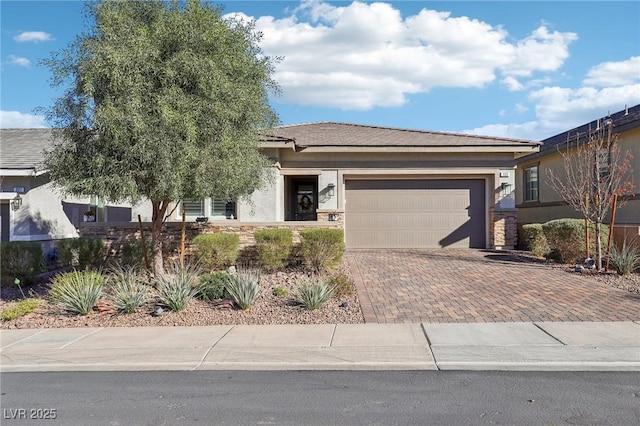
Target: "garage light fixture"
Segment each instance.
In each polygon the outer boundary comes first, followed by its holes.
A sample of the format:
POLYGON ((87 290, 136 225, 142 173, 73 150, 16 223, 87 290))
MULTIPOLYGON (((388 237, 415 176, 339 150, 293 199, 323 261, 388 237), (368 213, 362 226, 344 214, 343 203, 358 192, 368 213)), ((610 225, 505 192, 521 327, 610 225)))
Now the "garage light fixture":
POLYGON ((333 197, 335 194, 335 184, 331 183, 330 182, 327 186, 328 192, 327 190, 327 194, 329 197, 333 197))
POLYGON ((11 204, 12 210, 17 211, 22 205, 22 199, 19 194, 12 199, 11 204))

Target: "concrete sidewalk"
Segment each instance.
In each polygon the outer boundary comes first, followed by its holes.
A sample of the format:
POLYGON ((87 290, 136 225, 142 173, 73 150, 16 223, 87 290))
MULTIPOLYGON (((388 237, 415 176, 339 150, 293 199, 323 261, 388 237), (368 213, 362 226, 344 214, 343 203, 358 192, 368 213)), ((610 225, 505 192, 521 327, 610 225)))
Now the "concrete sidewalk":
POLYGON ((52 371, 175 370, 499 370, 575 370, 580 371, 595 370, 640 371, 640 322, 524 322, 518 323, 423 324, 349 324, 177 327, 100 328, 1 330, 1 372, 52 371))

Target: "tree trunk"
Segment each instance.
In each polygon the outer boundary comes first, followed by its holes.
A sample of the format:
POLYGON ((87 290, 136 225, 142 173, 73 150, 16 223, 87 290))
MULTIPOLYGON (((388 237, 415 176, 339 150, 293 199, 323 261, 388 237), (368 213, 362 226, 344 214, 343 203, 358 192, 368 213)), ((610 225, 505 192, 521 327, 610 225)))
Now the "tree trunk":
POLYGON ((601 233, 601 223, 598 219, 595 224, 596 228, 596 238, 597 260, 597 270, 600 271, 602 270, 602 254, 601 233))
POLYGON ((163 250, 162 227, 164 221, 164 217, 168 206, 168 201, 152 201, 153 212, 152 221, 152 240, 153 262, 154 273, 157 275, 164 272, 163 261, 163 250))

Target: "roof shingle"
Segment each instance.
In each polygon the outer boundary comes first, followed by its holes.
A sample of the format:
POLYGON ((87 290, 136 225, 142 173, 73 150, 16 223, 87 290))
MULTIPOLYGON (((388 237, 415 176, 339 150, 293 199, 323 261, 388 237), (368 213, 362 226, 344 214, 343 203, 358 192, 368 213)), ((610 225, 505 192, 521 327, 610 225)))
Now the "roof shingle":
POLYGON ((53 137, 50 129, 46 128, 40 128, 36 129, 0 129, 0 169, 32 169, 39 171, 42 167, 44 156, 44 151, 52 146, 53 142, 53 137))
POLYGON ((349 147, 439 147, 456 146, 460 147, 469 146, 485 147, 494 146, 524 146, 528 147, 539 146, 539 142, 525 140, 430 131, 406 129, 334 122, 318 122, 304 124, 281 126, 276 129, 276 136, 295 140, 296 145, 300 147, 349 147))

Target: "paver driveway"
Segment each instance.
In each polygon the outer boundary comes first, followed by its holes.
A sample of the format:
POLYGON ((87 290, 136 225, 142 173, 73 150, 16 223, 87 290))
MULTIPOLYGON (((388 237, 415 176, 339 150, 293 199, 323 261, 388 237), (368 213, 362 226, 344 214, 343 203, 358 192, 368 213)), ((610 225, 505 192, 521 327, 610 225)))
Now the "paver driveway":
POLYGON ((515 262, 513 256, 482 250, 463 249, 445 250, 354 250, 346 252, 346 257, 351 266, 361 302, 366 322, 393 323, 495 322, 568 321, 640 321, 640 295, 614 288, 588 277, 545 265, 515 262))

